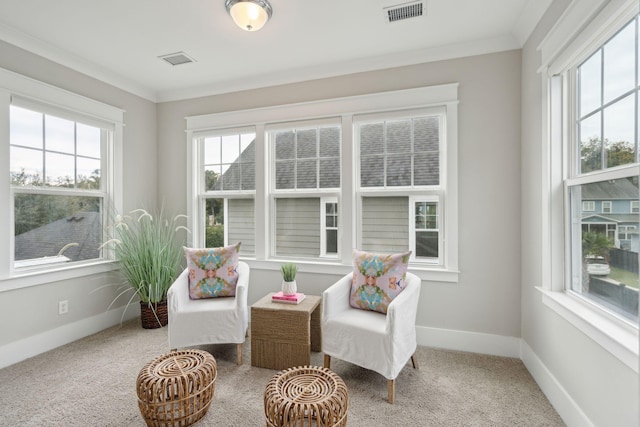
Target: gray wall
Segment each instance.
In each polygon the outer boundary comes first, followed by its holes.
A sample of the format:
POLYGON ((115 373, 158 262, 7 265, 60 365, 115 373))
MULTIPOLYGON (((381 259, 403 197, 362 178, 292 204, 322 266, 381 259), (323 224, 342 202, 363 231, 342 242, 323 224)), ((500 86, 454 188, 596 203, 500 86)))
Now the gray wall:
POLYGON ((543 304, 540 293, 534 287, 543 285, 542 258, 546 250, 542 245, 541 237, 542 222, 540 205, 543 196, 542 181, 542 115, 541 76, 536 72, 540 64, 539 53, 536 48, 570 2, 566 0, 555 0, 536 30, 524 47, 522 55, 522 173, 521 197, 522 201, 522 338, 564 390, 595 426, 636 426, 638 422, 638 375, 598 344, 593 341, 543 304))
MULTIPOLYGON (((422 326, 516 337, 520 336, 520 62, 520 50, 377 71, 181 101, 161 103, 158 107, 159 170, 172 171, 158 176, 158 189, 174 209, 186 210, 187 202, 185 116, 228 111, 459 82, 459 193, 460 215, 459 263, 461 272, 459 283, 423 282, 417 324, 422 326)), ((249 297, 251 303, 266 293, 279 289, 281 279, 278 271, 252 267, 249 297)), ((312 274, 301 271, 297 277, 298 287, 304 292, 318 294, 338 278, 338 274, 312 274)))
MULTIPOLYGON (((155 104, 20 49, 0 41, 0 67, 125 110, 124 147, 124 207, 126 211, 145 205, 151 207, 156 207, 157 179, 156 108, 155 104)), ((54 329, 67 327, 65 334, 70 333, 69 338, 73 339, 74 331, 91 329, 74 327, 78 322, 103 315, 116 294, 116 287, 97 289, 104 284, 122 282, 118 274, 99 275, 0 292, 0 325, 4 325, 0 334, 0 346, 50 331, 54 329), (58 300, 69 300, 69 314, 58 316, 58 300)), ((105 328, 98 322, 95 328, 105 328)))

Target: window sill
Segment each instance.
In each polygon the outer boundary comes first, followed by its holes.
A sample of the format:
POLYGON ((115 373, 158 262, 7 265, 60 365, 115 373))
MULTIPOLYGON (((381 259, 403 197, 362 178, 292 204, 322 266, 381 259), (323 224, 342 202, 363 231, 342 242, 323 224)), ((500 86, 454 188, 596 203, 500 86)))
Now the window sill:
POLYGON ((118 269, 118 265, 115 261, 105 260, 78 265, 68 265, 36 269, 14 272, 12 277, 0 279, 0 292, 9 291, 26 287, 40 285, 63 280, 67 280, 82 277, 113 271, 118 269))
MULTIPOLYGON (((298 265, 300 273, 327 274, 336 274, 345 275, 353 271, 352 265, 346 265, 339 262, 321 261, 283 260, 269 260, 243 259, 253 269, 280 271, 280 267, 283 262, 294 262, 298 265)), ((423 280, 427 280, 437 282, 445 282, 458 283, 459 272, 455 271, 411 265, 410 263, 408 271, 415 274, 423 280)))
POLYGON ((544 304, 565 319, 575 327, 604 348, 637 373, 639 372, 639 355, 638 340, 639 336, 638 329, 625 322, 606 315, 591 307, 586 303, 563 292, 555 292, 536 287, 542 294, 542 300, 544 304))

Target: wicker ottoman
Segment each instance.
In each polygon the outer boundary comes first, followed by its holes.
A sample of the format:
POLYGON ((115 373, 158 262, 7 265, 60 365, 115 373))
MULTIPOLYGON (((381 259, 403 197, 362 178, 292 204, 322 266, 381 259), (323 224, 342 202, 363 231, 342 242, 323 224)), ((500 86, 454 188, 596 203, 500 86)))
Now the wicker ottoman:
POLYGON ((264 410, 267 427, 294 426, 347 426, 348 394, 346 385, 338 375, 326 368, 310 366, 285 369, 274 376, 267 385, 264 392, 264 410))
POLYGON ((183 350, 171 352, 158 357, 143 367, 140 372, 137 379, 137 392, 139 408, 147 426, 166 427, 182 427, 191 425, 202 418, 207 412, 214 394, 217 374, 217 367, 216 362, 212 355, 205 351, 195 350, 183 350))

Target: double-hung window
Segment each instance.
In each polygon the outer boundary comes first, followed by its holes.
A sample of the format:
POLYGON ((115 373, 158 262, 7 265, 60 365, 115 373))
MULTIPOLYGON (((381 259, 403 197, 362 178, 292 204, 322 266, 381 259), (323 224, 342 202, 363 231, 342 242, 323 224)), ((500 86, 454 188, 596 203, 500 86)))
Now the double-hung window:
POLYGON ((444 260, 442 227, 443 217, 442 212, 443 208, 441 178, 441 140, 445 126, 445 109, 434 109, 377 114, 372 116, 363 116, 354 118, 356 139, 359 154, 358 199, 361 215, 359 235, 362 249, 370 251, 412 251, 411 259, 415 262, 442 266, 444 260))
POLYGON ((627 231, 640 224, 640 215, 632 212, 631 207, 639 199, 638 172, 638 17, 636 16, 581 61, 566 71, 566 81, 576 92, 568 101, 570 117, 568 146, 569 160, 565 182, 568 228, 570 281, 567 289, 616 314, 637 322, 638 316, 638 256, 640 241, 627 231), (600 200, 600 214, 583 210, 585 200, 600 200))
POLYGON ((278 257, 338 258, 338 238, 339 234, 338 213, 339 206, 338 201, 341 181, 340 166, 341 126, 335 119, 320 122, 294 123, 270 127, 268 131, 268 142, 271 154, 272 220, 272 253, 278 257))
POLYGON ((257 268, 278 269, 284 260, 295 260, 307 271, 323 273, 330 264, 334 273, 346 273, 351 267, 353 249, 390 253, 412 251, 412 271, 432 280, 454 282, 458 279, 457 246, 457 87, 456 83, 444 85, 188 117, 187 126, 190 181, 189 213, 195 245, 217 246, 242 241, 241 255, 257 268), (226 158, 226 147, 234 147, 226 158), (255 180, 246 182, 243 173, 255 180), (244 133, 251 135, 242 143, 244 133), (243 209, 237 208, 236 203, 243 203, 243 209), (243 220, 234 228, 232 222, 243 220))
POLYGON ((109 221, 122 207, 122 160, 123 111, 119 109, 5 70, 0 69, 0 110, 3 116, 0 120, 2 155, 0 159, 0 170, 7 179, 0 187, 0 196, 4 201, 6 209, 1 212, 0 238, 7 244, 0 247, 0 275, 3 289, 42 283, 110 270, 113 253, 102 246, 109 238, 109 221))
POLYGON ((547 258, 543 258, 545 281, 541 290, 544 303, 637 372, 638 366, 638 266, 640 247, 637 231, 640 221, 640 214, 633 209, 640 197, 639 184, 640 166, 638 150, 640 117, 639 100, 639 8, 636 0, 623 0, 612 2, 595 0, 600 8, 588 3, 573 2, 539 47, 542 61, 543 104, 548 106, 548 115, 543 117, 548 140, 543 157, 549 160, 542 166, 548 169, 548 199, 542 199, 543 225, 542 240, 547 258), (575 22, 585 22, 577 27, 575 22))
POLYGON ((241 249, 243 254, 251 255, 255 253, 255 188, 256 178, 255 169, 256 135, 254 129, 238 129, 198 137, 199 145, 202 152, 202 164, 200 170, 200 211, 197 217, 201 219, 196 229, 205 234, 202 240, 207 247, 218 247, 242 241, 241 249))

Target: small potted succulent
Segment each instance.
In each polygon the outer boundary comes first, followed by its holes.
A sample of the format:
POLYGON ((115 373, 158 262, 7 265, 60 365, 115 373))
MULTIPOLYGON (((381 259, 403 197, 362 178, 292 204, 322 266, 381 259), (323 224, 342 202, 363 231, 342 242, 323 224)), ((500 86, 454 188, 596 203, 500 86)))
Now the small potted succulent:
POLYGON ((282 291, 284 295, 294 295, 297 291, 297 285, 295 279, 297 271, 297 267, 295 263, 286 263, 281 266, 281 271, 283 279, 282 287, 282 291))

